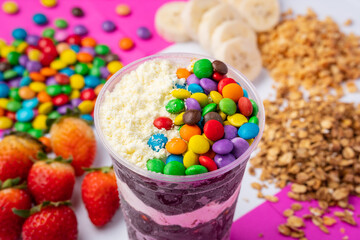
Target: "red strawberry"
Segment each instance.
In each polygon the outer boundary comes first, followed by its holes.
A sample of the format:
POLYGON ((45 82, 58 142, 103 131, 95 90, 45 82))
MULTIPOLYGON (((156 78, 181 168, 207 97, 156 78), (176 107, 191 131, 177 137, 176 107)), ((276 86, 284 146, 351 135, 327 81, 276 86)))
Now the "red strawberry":
POLYGON ((19 239, 21 232, 22 224, 26 220, 12 213, 12 208, 23 209, 31 209, 31 196, 22 188, 26 188, 26 184, 16 185, 20 182, 20 177, 15 179, 9 179, 3 183, 0 182, 0 240, 14 240, 19 239))
POLYGON ((29 211, 14 210, 15 213, 24 217, 28 217, 25 222, 22 228, 22 240, 74 240, 78 238, 77 222, 76 215, 70 207, 66 206, 70 202, 45 202, 40 205, 34 207, 29 211))
POLYGON ((91 169, 87 169, 91 172, 86 175, 82 183, 82 198, 86 208, 88 212, 89 217, 93 224, 100 227, 104 225, 109 222, 114 215, 116 211, 120 206, 115 175, 113 170, 109 167, 102 167, 104 168, 91 169))
POLYGON ((67 158, 72 157, 73 159, 72 165, 74 168, 77 176, 82 175, 84 172, 83 167, 90 167, 94 160, 96 153, 96 143, 95 136, 91 127, 83 120, 76 117, 66 117, 68 116, 61 118, 60 117, 59 121, 53 124, 50 131, 51 137, 51 144, 52 148, 56 155, 62 156, 63 158, 67 158))
POLYGON ((38 152, 42 150, 43 145, 39 141, 27 134, 23 133, 16 132, 5 137, 0 143, 0 180, 4 181, 7 179, 20 177, 22 180, 26 180, 29 171, 33 163, 31 159, 35 157, 38 152))
POLYGON ((39 153, 38 156, 39 161, 35 162, 30 171, 28 177, 28 187, 32 195, 35 199, 38 204, 44 201, 55 201, 53 202, 69 200, 71 198, 75 182, 75 173, 73 168, 70 164, 72 160, 65 160, 60 157, 53 159, 48 159, 45 153, 39 153))

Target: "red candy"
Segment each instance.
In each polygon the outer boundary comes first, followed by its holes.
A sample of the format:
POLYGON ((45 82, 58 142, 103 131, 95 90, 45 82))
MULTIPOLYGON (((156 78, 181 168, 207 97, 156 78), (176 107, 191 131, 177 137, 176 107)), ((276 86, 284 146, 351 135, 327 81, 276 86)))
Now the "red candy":
POLYGON ((69 84, 70 80, 68 76, 64 74, 59 73, 54 76, 56 77, 54 77, 56 82, 62 85, 69 84))
POLYGON ((49 54, 41 54, 39 59, 40 63, 44 66, 49 66, 52 61, 57 57, 49 54))
POLYGON ((231 78, 223 78, 218 84, 218 92, 222 94, 222 89, 227 85, 231 83, 235 83, 237 82, 233 79, 231 78))
POLYGON ((6 113, 6 117, 10 118, 12 121, 16 121, 16 113, 15 112, 7 111, 6 113))
POLYGON ((81 44, 81 37, 78 35, 72 35, 68 36, 67 40, 66 40, 68 44, 72 44, 79 45, 81 44))
POLYGON ((199 158, 199 162, 200 164, 208 169, 208 171, 212 171, 217 170, 217 166, 215 162, 210 158, 206 156, 200 156, 199 158))
POLYGON ((43 48, 50 46, 54 46, 54 45, 53 41, 49 38, 41 38, 38 43, 38 45, 41 49, 45 49, 43 48))
POLYGON ((81 100, 85 101, 86 100, 92 100, 96 98, 96 95, 93 89, 89 88, 90 89, 86 89, 82 91, 80 96, 81 100))
POLYGON ((238 102, 238 108, 239 106, 240 113, 247 117, 251 116, 251 115, 253 111, 253 107, 251 102, 248 98, 244 97, 241 97, 238 102))
POLYGON ((58 54, 58 53, 55 47, 53 46, 47 46, 45 47, 44 47, 42 51, 44 55, 45 54, 49 55, 54 56, 56 57, 58 54))
POLYGON ((173 121, 169 118, 165 117, 159 117, 155 119, 153 123, 156 128, 160 129, 165 128, 163 129, 169 130, 171 129, 173 125, 173 121))
POLYGON ((213 80, 218 81, 218 82, 224 78, 224 75, 219 74, 221 73, 215 72, 214 72, 212 76, 213 80))
POLYGON ((56 96, 52 99, 52 101, 55 107, 56 106, 61 106, 65 104, 69 101, 69 97, 65 94, 60 94, 56 96))
POLYGON ((224 128, 222 124, 219 121, 215 120, 210 120, 208 121, 207 121, 203 128, 205 136, 209 139, 213 141, 216 141, 222 138, 224 134, 224 128))

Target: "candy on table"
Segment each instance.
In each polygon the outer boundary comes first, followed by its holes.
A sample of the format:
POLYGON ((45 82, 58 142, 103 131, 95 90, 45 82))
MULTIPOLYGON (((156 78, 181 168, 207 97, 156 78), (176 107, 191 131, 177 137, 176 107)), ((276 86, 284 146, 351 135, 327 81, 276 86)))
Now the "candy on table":
POLYGON ((74 32, 76 35, 83 36, 87 34, 88 33, 88 29, 83 25, 79 24, 81 25, 78 25, 74 26, 74 32))
POLYGON ((101 26, 102 26, 102 29, 106 32, 113 32, 116 28, 116 26, 114 22, 109 20, 105 21, 104 21, 101 26))
POLYGON ((5 13, 10 14, 16 14, 19 10, 17 3, 14 1, 4 1, 2 5, 2 9, 5 13))
POLYGON ((119 45, 120 49, 127 51, 128 50, 132 49, 134 47, 134 43, 132 39, 128 37, 126 37, 122 38, 119 42, 119 45))
POLYGON ((115 10, 118 15, 123 16, 128 16, 131 12, 131 10, 129 6, 125 4, 121 4, 117 5, 115 10))
POLYGON ((54 23, 56 27, 60 29, 64 29, 68 27, 68 24, 66 20, 59 18, 57 19, 56 19, 54 23))
POLYGON ((142 39, 146 40, 151 38, 152 37, 152 33, 151 32, 147 27, 142 26, 138 28, 137 29, 136 33, 139 38, 142 39))
POLYGON ((78 17, 79 18, 84 16, 85 15, 83 11, 80 7, 73 7, 71 10, 71 12, 74 17, 78 17))
POLYGON ((40 13, 37 13, 33 15, 33 20, 35 24, 40 25, 44 25, 48 23, 48 19, 47 18, 44 14, 40 13))
POLYGON ((45 7, 52 8, 50 7, 55 7, 57 4, 57 0, 40 0, 41 4, 45 7))

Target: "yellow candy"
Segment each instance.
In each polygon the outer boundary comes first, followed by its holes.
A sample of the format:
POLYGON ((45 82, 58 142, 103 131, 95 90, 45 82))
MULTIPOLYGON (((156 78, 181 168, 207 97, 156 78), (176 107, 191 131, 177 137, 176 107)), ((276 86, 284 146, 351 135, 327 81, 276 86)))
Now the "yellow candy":
POLYGON ((41 0, 41 4, 46 7, 50 8, 56 6, 57 2, 57 0, 41 0))
POLYGON ((41 53, 40 51, 36 49, 33 49, 29 51, 28 56, 29 60, 35 61, 39 61, 39 60, 41 53))
POLYGON ((228 121, 224 121, 224 125, 233 125, 228 121))
POLYGON ((250 146, 254 141, 254 138, 250 139, 245 140, 249 143, 250 146))
POLYGON ((199 154, 203 154, 207 152, 210 148, 210 145, 208 141, 201 135, 195 135, 191 137, 188 144, 189 149, 195 153, 199 154))
POLYGON ((2 116, 1 118, 0 116, 0 129, 2 130, 11 128, 13 124, 13 122, 10 118, 2 116))
POLYGON ((244 115, 237 113, 227 117, 227 119, 230 123, 232 125, 236 127, 239 127, 243 125, 243 124, 248 122, 247 118, 244 115))
POLYGON ((33 82, 29 84, 29 88, 35 92, 39 92, 47 90, 46 89, 46 84, 42 82, 33 82))
POLYGON ((70 77, 70 86, 74 89, 80 90, 81 89, 85 86, 85 81, 83 76, 79 74, 75 74, 71 76, 70 77))
POLYGON ((223 97, 219 92, 215 91, 211 91, 210 93, 210 97, 214 103, 219 104, 220 100, 224 98, 223 97))
POLYGON ((1 49, 1 56, 4 58, 6 58, 9 53, 13 51, 17 51, 16 50, 14 46, 3 46, 1 49))
POLYGON ((21 42, 17 47, 17 49, 16 47, 17 52, 22 53, 24 53, 27 47, 28 47, 28 43, 24 42, 21 42))
POLYGON ((5 13, 10 14, 14 14, 18 12, 18 6, 16 2, 11 1, 7 1, 2 4, 2 9, 5 13))
POLYGON ((178 99, 185 99, 190 97, 191 95, 192 94, 188 91, 184 89, 176 89, 171 92, 172 96, 178 99))
POLYGON ((67 66, 66 63, 59 59, 57 59, 50 63, 50 67, 56 70, 59 70, 65 68, 67 66))
POLYGON ((227 115, 221 111, 219 113, 223 121, 224 120, 225 120, 227 116, 227 115))
POLYGON ((70 95, 70 99, 73 99, 80 98, 80 94, 81 95, 79 90, 72 90, 71 94, 70 95))
POLYGON ((195 93, 191 95, 191 98, 193 98, 197 100, 202 108, 206 106, 208 103, 208 98, 206 94, 202 93, 195 93))
POLYGON ((53 104, 50 102, 44 102, 46 103, 42 103, 39 107, 38 110, 39 114, 43 114, 44 115, 48 114, 52 111, 53 107, 53 104))
POLYGON ((43 130, 47 129, 47 123, 46 125, 47 116, 45 115, 39 114, 41 115, 36 116, 32 123, 32 125, 34 129, 43 130))
POLYGON ((71 49, 67 49, 62 52, 61 52, 60 56, 60 60, 65 63, 71 65, 69 64, 73 64, 76 63, 77 59, 77 55, 76 52, 71 49))
POLYGON ((93 102, 89 100, 84 100, 86 101, 81 102, 78 107, 81 113, 83 114, 87 114, 91 113, 94 107, 94 106, 93 102))
POLYGON ((186 168, 187 168, 194 165, 198 165, 199 163, 198 159, 199 157, 198 155, 193 152, 189 150, 184 154, 183 161, 183 163, 186 168))
POLYGON ((6 44, 5 40, 1 39, 0 40, 0 49, 5 46, 6 46, 6 44))
POLYGON ((112 61, 108 63, 107 68, 110 73, 113 74, 115 73, 123 67, 123 64, 119 61, 112 61))
POLYGON ((211 140, 207 138, 205 134, 202 134, 203 137, 208 141, 211 146, 214 144, 214 141, 211 140))
POLYGON ((175 125, 179 126, 184 124, 183 120, 183 116, 185 112, 183 112, 181 113, 175 117, 174 122, 175 125))
POLYGON ((6 109, 7 105, 9 101, 9 99, 4 98, 0 98, 0 108, 6 109))

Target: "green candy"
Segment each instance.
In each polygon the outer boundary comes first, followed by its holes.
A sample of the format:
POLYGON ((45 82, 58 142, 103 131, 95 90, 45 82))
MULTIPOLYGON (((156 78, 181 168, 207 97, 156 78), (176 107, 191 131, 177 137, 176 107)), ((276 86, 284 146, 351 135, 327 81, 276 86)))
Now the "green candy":
POLYGON ((248 122, 250 123, 254 123, 258 125, 259 124, 259 120, 256 116, 252 116, 249 120, 248 122))
POLYGON ((168 111, 170 113, 174 113, 174 114, 182 112, 184 109, 185 108, 184 101, 179 99, 173 99, 169 101, 165 107, 167 112, 168 111))
POLYGON ((208 113, 211 112, 215 112, 217 108, 217 104, 215 103, 209 103, 211 104, 207 104, 203 109, 202 112, 202 116, 204 116, 208 113))
POLYGON ((228 115, 232 115, 235 114, 237 108, 235 103, 232 99, 228 98, 223 98, 219 103, 219 107, 221 111, 228 115))
POLYGON ((99 67, 92 67, 89 73, 89 75, 99 77, 101 76, 101 73, 99 67))
POLYGON ((86 75, 87 75, 89 71, 89 68, 87 64, 83 63, 79 63, 78 64, 77 63, 75 67, 75 71, 77 74, 86 75))
POLYGON ((12 46, 17 47, 23 42, 23 40, 17 39, 12 42, 12 46))
POLYGON ((101 84, 105 84, 106 82, 106 80, 105 79, 101 79, 101 84))
POLYGON ((196 61, 193 68, 193 71, 197 78, 198 77, 199 79, 204 78, 209 78, 212 76, 213 72, 213 67, 211 61, 207 59, 201 59, 197 61, 196 61))
POLYGON ((72 91, 72 89, 70 85, 65 85, 61 86, 61 92, 67 95, 70 95, 72 91))
POLYGON ((39 130, 37 129, 32 128, 28 130, 27 133, 28 133, 35 138, 39 138, 43 136, 43 134, 42 130, 39 130))
POLYGON ((21 107, 21 105, 22 107, 21 102, 17 101, 12 100, 14 101, 9 101, 6 107, 6 109, 12 112, 14 112, 18 111, 21 107))
POLYGON ((52 111, 48 116, 49 119, 57 119, 57 118, 61 117, 61 114, 56 111, 52 111))
POLYGON ((25 70, 23 74, 23 77, 29 76, 29 71, 27 70, 25 70))
POLYGON ((62 91, 62 87, 61 86, 56 84, 57 85, 51 85, 46 87, 46 92, 51 96, 55 96, 59 95, 62 91))
POLYGON ((105 45, 101 44, 97 45, 95 48, 95 52, 99 55, 105 55, 109 53, 110 51, 109 47, 105 45))
POLYGON ((251 99, 250 100, 251 102, 253 107, 253 111, 251 116, 257 116, 259 110, 257 105, 255 101, 251 99))
POLYGON ((18 90, 19 92, 19 88, 12 88, 10 91, 9 95, 13 100, 20 101, 22 100, 20 96, 19 95, 18 90))
POLYGON ((16 122, 14 126, 15 130, 18 131, 22 132, 26 132, 30 129, 32 128, 32 124, 29 122, 16 122))
POLYGON ((162 160, 158 159, 155 158, 155 159, 148 160, 147 163, 147 169, 150 171, 159 173, 163 173, 165 165, 165 164, 162 160))
POLYGON ((42 36, 45 37, 49 38, 53 38, 55 34, 55 30, 52 28, 47 28, 42 32, 42 36))
POLYGON ((175 161, 170 161, 172 162, 167 163, 164 168, 164 174, 169 175, 185 175, 185 168, 183 164, 179 162, 175 161))
POLYGON ((5 80, 11 79, 17 76, 18 74, 17 72, 11 69, 8 70, 3 73, 3 76, 5 80))
POLYGON ((96 67, 101 67, 106 65, 105 59, 104 61, 102 58, 96 57, 93 59, 93 66, 96 67))
POLYGON ((208 172, 207 168, 201 165, 193 165, 189 167, 188 167, 185 172, 186 175, 195 175, 204 173, 208 172))
POLYGON ((64 29, 68 27, 68 24, 66 20, 59 18, 60 19, 56 19, 55 22, 55 26, 59 28, 60 29, 64 29))
POLYGON ((20 53, 13 51, 9 53, 8 52, 7 58, 8 62, 12 65, 18 65, 19 61, 20 53))

